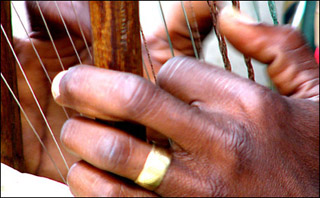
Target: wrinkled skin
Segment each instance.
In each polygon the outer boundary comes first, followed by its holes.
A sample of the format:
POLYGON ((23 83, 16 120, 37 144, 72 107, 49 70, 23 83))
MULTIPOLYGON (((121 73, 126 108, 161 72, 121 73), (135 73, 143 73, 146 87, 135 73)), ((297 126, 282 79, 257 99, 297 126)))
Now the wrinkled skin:
MULTIPOLYGON (((262 24, 255 24, 244 16, 224 10, 218 18, 218 25, 221 32, 239 51, 259 61, 268 64, 268 74, 280 92, 276 93, 260 85, 217 67, 203 63, 189 57, 178 57, 167 60, 171 57, 164 30, 160 28, 156 34, 148 38, 149 49, 156 65, 157 77, 157 85, 132 74, 100 69, 86 65, 80 65, 70 68, 62 78, 59 85, 60 93, 55 99, 58 104, 99 119, 99 121, 79 116, 74 117, 65 122, 61 131, 61 139, 64 145, 74 156, 66 153, 69 163, 83 159, 73 165, 68 174, 68 183, 73 194, 80 196, 247 196, 318 196, 319 189, 319 67, 315 62, 311 52, 300 34, 287 27, 274 27, 262 24), (149 139, 160 145, 166 145, 173 157, 171 164, 161 184, 154 192, 148 191, 132 183, 138 176, 151 149, 151 145, 121 130, 109 126, 102 121, 112 119, 128 121, 142 124, 148 127, 149 139), (167 138, 172 139, 172 144, 168 148, 167 138)), ((54 130, 59 138, 59 129, 64 121, 63 112, 56 105, 51 97, 49 87, 41 87, 40 82, 45 81, 43 75, 33 75, 42 71, 27 41, 16 40, 16 49, 28 75, 31 77, 40 101, 46 108, 46 114, 54 123, 54 130)), ((24 142, 26 161, 30 172, 59 180, 58 176, 35 139, 30 134, 27 127, 23 121, 24 142)), ((174 45, 176 54, 192 56, 192 48, 180 9, 176 9, 168 21, 171 38, 176 41, 174 45)), ((36 24, 34 24, 34 39, 37 43, 52 77, 60 70, 54 52, 36 24)), ((78 64, 77 60, 65 35, 60 31, 56 31, 56 44, 65 51, 61 52, 66 68, 78 64)), ((203 39, 211 28, 209 11, 205 10, 206 2, 198 2, 193 4, 203 39)), ((72 24, 76 23, 72 17, 66 17, 85 64, 90 64, 83 44, 78 31, 72 24)), ((34 108, 31 103, 32 99, 27 93, 23 93, 23 84, 19 77, 19 88, 21 100, 30 113, 34 108)), ((48 17, 52 16, 51 25, 62 27, 60 22, 54 17, 54 13, 48 12, 48 17)), ((45 135, 45 126, 39 120, 38 124, 43 137, 45 135)), ((50 151, 54 152, 54 145, 45 138, 50 151)), ((90 21, 82 19, 83 26, 88 27, 90 21)), ((83 8, 79 5, 78 9, 88 9, 82 1, 83 8)), ((39 115, 34 113, 31 115, 40 120, 39 115)), ((88 28, 85 35, 91 35, 88 28)), ((43 7, 49 2, 41 2, 43 7)), ((64 167, 60 159, 59 166, 64 167)), ((77 114, 70 109, 70 114, 77 114)))

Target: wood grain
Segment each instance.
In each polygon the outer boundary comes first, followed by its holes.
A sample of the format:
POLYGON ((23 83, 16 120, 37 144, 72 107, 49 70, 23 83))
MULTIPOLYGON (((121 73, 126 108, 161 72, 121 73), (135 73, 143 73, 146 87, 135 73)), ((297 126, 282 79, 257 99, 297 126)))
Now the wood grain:
MULTIPOLYGON (((93 47, 94 65, 98 67, 136 74, 136 75, 143 76, 140 34, 139 9, 139 1, 89 1, 90 9, 91 24, 93 39, 93 47)), ((101 121, 107 124, 132 134, 136 137, 145 140, 146 138, 145 131, 145 127, 134 123, 124 122, 101 121)))
POLYGON ((99 67, 133 73, 141 76, 143 75, 141 55, 140 27, 139 22, 139 7, 138 1, 90 1, 91 22, 93 38, 94 64, 99 67))
MULTIPOLYGON (((21 128, 20 113, 19 108, 10 93, 8 89, 1 79, 1 162, 23 173, 25 169, 23 151, 21 128)), ((14 93, 18 98, 17 83, 15 61, 12 53, 9 46, 3 33, 1 31, 1 71, 14 93)), ((11 43, 12 43, 11 16, 10 1, 1 1, 1 23, 11 43)))

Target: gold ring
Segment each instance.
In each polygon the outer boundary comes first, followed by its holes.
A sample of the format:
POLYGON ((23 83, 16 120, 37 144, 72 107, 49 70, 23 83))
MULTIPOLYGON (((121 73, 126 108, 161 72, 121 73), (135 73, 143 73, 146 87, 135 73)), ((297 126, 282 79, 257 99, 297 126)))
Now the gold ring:
POLYGON ((149 190, 155 190, 160 184, 163 178, 166 173, 171 161, 171 156, 166 150, 161 148, 157 148, 153 145, 151 150, 147 158, 143 168, 139 175, 135 181, 137 184, 149 190))

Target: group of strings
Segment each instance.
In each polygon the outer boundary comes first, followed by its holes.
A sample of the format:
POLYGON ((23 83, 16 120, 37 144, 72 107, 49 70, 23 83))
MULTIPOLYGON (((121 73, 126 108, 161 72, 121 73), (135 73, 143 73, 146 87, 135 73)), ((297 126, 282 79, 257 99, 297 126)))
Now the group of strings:
MULTIPOLYGON (((185 2, 181 1, 181 5, 187 24, 195 58, 204 61, 204 56, 200 57, 201 45, 201 41, 195 14, 193 7, 191 2, 185 2), (188 18, 185 3, 188 7, 190 16, 188 18)), ((9 39, 1 23, 1 29, 2 33, 5 37, 20 70, 36 103, 39 110, 49 132, 68 171, 70 169, 54 135, 50 125, 33 90, 21 64, 9 39)), ((225 69, 231 71, 231 65, 228 56, 227 47, 225 39, 219 32, 217 28, 217 17, 219 13, 219 9, 216 1, 207 1, 208 7, 210 11, 214 31, 219 43, 219 47, 222 57, 224 63, 225 69)), ((26 120, 43 148, 43 150, 49 157, 61 178, 66 184, 66 181, 56 163, 43 142, 34 126, 17 98, 1 71, 1 77, 26 120)), ((48 80, 51 86, 52 81, 50 78, 46 68, 43 63, 39 54, 14 4, 11 1, 11 5, 19 20, 27 36, 48 80)), ((59 55, 59 53, 56 47, 45 18, 38 2, 36 2, 40 14, 53 47, 62 70, 66 70, 59 55)), ((61 12, 61 11, 56 1, 54 1, 58 13, 60 17, 78 60, 81 65, 82 62, 71 36, 61 12)), ((75 16, 87 51, 92 61, 92 55, 79 20, 77 11, 74 6, 71 0, 71 5, 75 16)), ((174 52, 171 38, 170 37, 161 3, 159 0, 159 7, 164 27, 166 31, 172 57, 174 57, 174 52)), ((142 39, 143 45, 147 53, 147 57, 149 62, 154 79, 156 80, 156 76, 153 67, 152 60, 149 53, 148 46, 140 24, 140 35, 142 39)), ((254 81, 254 73, 250 58, 251 57, 243 56, 248 70, 248 78, 254 81)), ((276 26, 278 23, 274 1, 270 1, 268 2, 270 13, 276 26)), ((255 1, 253 1, 254 6, 258 20, 260 20, 260 15, 255 1)), ((150 80, 150 76, 146 67, 146 65, 142 58, 142 63, 148 79, 150 80)), ((233 6, 240 10, 240 1, 232 1, 233 6)), ((70 118, 65 108, 62 107, 67 119, 70 118)))

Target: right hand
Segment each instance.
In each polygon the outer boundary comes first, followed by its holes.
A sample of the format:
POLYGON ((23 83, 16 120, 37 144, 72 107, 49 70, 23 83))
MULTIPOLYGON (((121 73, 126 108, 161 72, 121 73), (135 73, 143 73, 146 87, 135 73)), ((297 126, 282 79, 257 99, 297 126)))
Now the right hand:
POLYGON ((55 99, 60 104, 101 119, 113 118, 143 124, 172 139, 172 146, 168 149, 172 154, 172 161, 160 185, 152 193, 123 179, 135 180, 139 174, 151 149, 151 145, 134 137, 129 133, 90 119, 79 117, 68 120, 63 127, 61 138, 66 147, 84 160, 73 166, 68 175, 69 186, 74 194, 80 196, 218 196, 316 196, 319 192, 319 102, 319 69, 300 34, 287 27, 276 27, 255 23, 244 16, 230 11, 222 11, 219 21, 220 30, 242 52, 261 61, 269 63, 269 68, 278 71, 274 77, 280 76, 287 80, 276 83, 282 95, 274 92, 254 82, 224 70, 188 57, 176 57, 168 61, 158 73, 158 87, 140 77, 126 73, 90 67, 83 65, 74 67, 64 74, 60 81, 56 79, 55 99))

